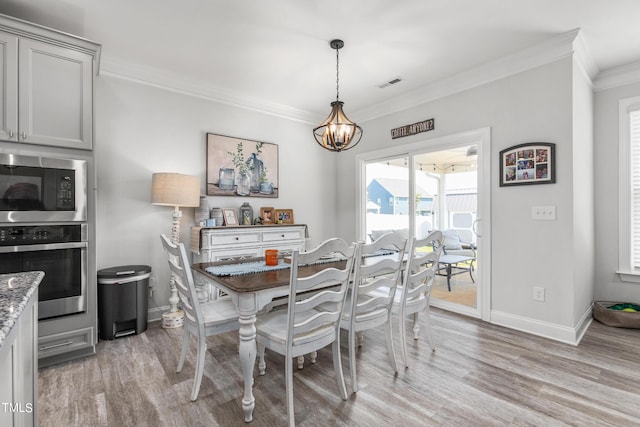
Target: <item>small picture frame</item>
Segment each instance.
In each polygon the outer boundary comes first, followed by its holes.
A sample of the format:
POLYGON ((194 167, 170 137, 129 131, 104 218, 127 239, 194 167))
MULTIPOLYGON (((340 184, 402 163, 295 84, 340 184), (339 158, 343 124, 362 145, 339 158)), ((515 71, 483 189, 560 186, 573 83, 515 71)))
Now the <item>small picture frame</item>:
POLYGON ((261 207, 260 210, 260 216, 262 219, 262 223, 265 224, 274 224, 276 221, 274 209, 273 207, 261 207))
POLYGON ((278 224, 293 224, 294 222, 294 217, 293 210, 291 209, 276 209, 275 212, 275 220, 276 218, 278 224))
POLYGON ((518 185, 545 184, 556 183, 555 156, 555 143, 550 143, 537 142, 516 145, 508 148, 500 152, 500 187, 518 185))
POLYGON ((224 208, 222 209, 224 220, 224 225, 227 226, 237 226, 238 224, 238 220, 235 209, 231 208, 224 208))

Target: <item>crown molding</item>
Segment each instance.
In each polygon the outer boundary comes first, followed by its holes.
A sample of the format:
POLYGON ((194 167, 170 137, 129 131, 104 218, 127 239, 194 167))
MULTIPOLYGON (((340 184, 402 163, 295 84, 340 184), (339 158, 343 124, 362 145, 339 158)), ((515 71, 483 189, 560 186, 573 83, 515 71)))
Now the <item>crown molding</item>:
POLYGON ((600 73, 597 77, 594 83, 594 90, 599 91, 640 82, 640 61, 639 61, 606 70, 600 73))
POLYGON ((123 61, 103 54, 100 74, 181 94, 258 112, 291 120, 311 124, 319 121, 317 114, 312 113, 281 104, 266 102, 260 99, 231 92, 214 86, 207 82, 190 78, 188 79, 183 75, 165 71, 155 68, 123 61))
MULTIPOLYGON (((546 41, 463 72, 434 83, 360 110, 352 111, 351 115, 359 121, 364 122, 413 107, 501 79, 547 64, 557 61, 573 54, 575 49, 574 43, 582 31, 578 28, 553 37, 546 41)), ((591 55, 583 54, 584 59, 588 60, 591 55)))
POLYGON ((590 81, 592 83, 600 71, 594 59, 593 58, 580 29, 577 29, 577 33, 573 42, 574 56, 576 61, 590 81))
MULTIPOLYGON (((350 115, 359 122, 364 122, 404 110, 523 72, 573 55, 584 72, 592 81, 599 71, 592 58, 579 28, 550 38, 546 41, 466 71, 359 110, 351 110, 350 115)), ((101 74, 134 82, 178 93, 308 124, 317 123, 320 119, 317 114, 280 104, 267 102, 261 99, 231 92, 201 80, 187 79, 182 75, 109 57, 103 53, 101 67, 101 74)))

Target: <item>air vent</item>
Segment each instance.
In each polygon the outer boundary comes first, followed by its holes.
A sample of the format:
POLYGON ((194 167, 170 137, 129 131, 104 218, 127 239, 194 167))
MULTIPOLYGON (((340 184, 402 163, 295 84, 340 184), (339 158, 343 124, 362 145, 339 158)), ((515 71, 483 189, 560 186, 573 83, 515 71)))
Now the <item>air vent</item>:
POLYGON ((378 85, 378 87, 382 89, 392 85, 394 85, 404 80, 400 77, 395 77, 382 84, 378 85))

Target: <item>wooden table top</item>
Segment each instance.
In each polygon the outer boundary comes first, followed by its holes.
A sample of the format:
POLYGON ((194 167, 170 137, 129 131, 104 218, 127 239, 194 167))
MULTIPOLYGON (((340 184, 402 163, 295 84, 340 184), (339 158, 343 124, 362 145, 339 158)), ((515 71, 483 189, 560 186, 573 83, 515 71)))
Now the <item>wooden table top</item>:
MULTIPOLYGON (((225 286, 230 290, 237 293, 244 293, 255 292, 285 286, 289 286, 290 278, 290 268, 238 275, 234 276, 220 276, 207 272, 205 269, 211 266, 235 264, 259 261, 264 261, 264 257, 258 257, 239 260, 231 260, 193 264, 192 268, 206 277, 225 286)), ((299 277, 306 277, 314 274, 327 268, 333 267, 343 269, 345 266, 345 261, 338 261, 309 265, 299 266, 299 277)))

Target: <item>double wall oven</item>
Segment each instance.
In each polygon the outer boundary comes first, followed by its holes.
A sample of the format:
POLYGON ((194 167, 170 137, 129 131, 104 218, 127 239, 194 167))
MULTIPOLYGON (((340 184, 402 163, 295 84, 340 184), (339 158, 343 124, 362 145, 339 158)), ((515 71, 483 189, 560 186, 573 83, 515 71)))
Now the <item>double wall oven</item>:
POLYGON ((36 270, 46 272, 39 288, 39 319, 45 319, 83 312, 87 309, 87 254, 88 249, 87 216, 87 162, 83 160, 64 159, 10 154, 0 154, 0 273, 7 273, 36 270))

